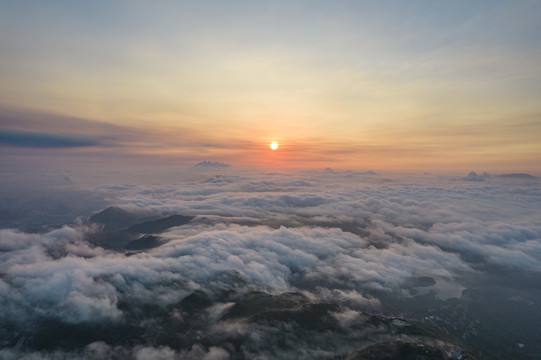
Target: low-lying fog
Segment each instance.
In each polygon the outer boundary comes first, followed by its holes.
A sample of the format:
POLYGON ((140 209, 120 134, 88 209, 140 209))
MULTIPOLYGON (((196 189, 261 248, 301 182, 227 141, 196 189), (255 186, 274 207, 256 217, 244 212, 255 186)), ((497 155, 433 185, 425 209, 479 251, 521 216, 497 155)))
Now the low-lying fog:
POLYGON ((471 358, 536 358, 541 352, 541 220, 541 182, 534 178, 482 176, 390 176, 366 172, 315 171, 293 174, 219 171, 201 172, 187 180, 161 181, 159 186, 118 182, 80 187, 72 178, 58 177, 65 183, 32 188, 30 192, 4 187, 0 207, 2 217, 0 237, 0 358, 156 358, 160 359, 295 358, 333 358, 380 342, 406 338, 440 348, 449 359, 460 353, 471 358), (421 337, 414 331, 403 334, 403 324, 425 329, 421 337))

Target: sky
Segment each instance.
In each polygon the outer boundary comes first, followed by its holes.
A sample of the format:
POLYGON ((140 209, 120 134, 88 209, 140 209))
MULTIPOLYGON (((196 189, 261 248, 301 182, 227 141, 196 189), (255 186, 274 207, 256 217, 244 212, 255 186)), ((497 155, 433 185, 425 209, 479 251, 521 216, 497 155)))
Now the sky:
POLYGON ((0 160, 4 169, 15 171, 36 169, 110 169, 186 166, 207 160, 223 162, 236 167, 369 169, 379 171, 452 171, 527 172, 541 176, 541 1, 194 1, 2 1, 0 7, 0 160), (269 149, 271 140, 280 144, 276 152, 269 149))

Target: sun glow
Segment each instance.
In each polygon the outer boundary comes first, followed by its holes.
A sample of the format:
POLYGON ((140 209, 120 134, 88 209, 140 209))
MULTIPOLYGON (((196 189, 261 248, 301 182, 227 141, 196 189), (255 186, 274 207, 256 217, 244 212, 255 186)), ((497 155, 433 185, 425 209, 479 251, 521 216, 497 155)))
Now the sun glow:
POLYGON ((273 150, 277 150, 278 148, 278 143, 274 141, 272 143, 271 141, 270 148, 273 150))

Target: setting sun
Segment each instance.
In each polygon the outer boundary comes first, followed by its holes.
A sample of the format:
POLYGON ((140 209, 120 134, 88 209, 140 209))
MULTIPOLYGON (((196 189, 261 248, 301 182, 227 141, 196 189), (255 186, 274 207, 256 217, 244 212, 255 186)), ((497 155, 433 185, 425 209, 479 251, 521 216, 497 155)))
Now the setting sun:
POLYGON ((278 148, 278 143, 274 141, 272 143, 271 141, 270 148, 273 150, 277 150, 278 148))

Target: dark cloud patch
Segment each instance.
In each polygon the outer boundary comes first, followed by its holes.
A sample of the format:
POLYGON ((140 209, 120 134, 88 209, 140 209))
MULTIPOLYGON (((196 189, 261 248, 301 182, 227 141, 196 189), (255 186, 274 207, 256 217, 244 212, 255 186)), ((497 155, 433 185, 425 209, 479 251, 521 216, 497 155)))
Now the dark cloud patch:
POLYGON ((86 147, 101 145, 102 141, 98 139, 95 139, 78 136, 63 135, 20 131, 8 130, 0 130, 0 144, 8 146, 35 148, 63 148, 86 147))

